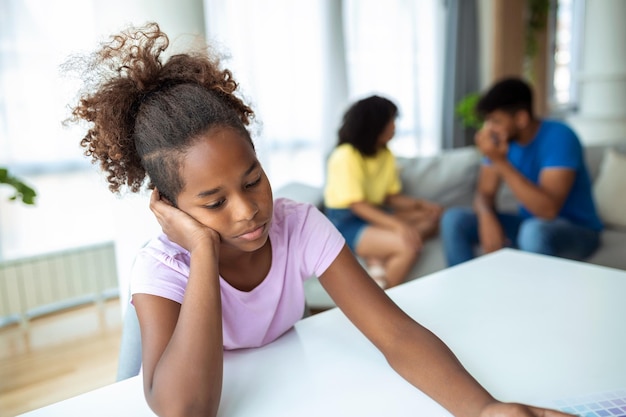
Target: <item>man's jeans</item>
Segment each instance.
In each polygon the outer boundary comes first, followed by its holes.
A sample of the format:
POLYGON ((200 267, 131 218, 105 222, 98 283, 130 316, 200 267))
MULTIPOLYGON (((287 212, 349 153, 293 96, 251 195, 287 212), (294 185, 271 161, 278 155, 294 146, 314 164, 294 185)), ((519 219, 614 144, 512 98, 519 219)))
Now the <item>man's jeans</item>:
MULTIPOLYGON (((545 220, 537 218, 523 219, 515 214, 498 213, 497 215, 507 240, 506 246, 530 252, 579 260, 585 259, 597 249, 600 243, 600 232, 576 225, 565 219, 559 218, 552 220, 545 220)), ((479 247, 478 226, 477 216, 471 208, 459 207, 453 207, 445 211, 442 217, 440 231, 443 242, 445 256, 449 266, 455 265, 474 258, 479 247)))

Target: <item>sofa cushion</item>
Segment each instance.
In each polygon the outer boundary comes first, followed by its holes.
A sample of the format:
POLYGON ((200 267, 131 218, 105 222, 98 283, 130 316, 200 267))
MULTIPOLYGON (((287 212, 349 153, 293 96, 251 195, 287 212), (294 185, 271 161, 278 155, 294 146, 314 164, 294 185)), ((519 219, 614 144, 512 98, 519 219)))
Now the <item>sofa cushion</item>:
POLYGON ((608 148, 605 153, 598 176, 595 181, 594 186, 594 194, 600 217, 607 225, 626 228, 626 212, 622 203, 626 189, 626 154, 623 154, 612 148, 608 148))
POLYGON ((623 229, 617 229, 605 229, 601 236, 601 246, 590 258, 586 259, 587 262, 602 266, 626 270, 626 256, 623 255, 626 253, 626 234, 623 229))
POLYGON ((474 146, 449 150, 430 157, 407 158, 397 157, 403 188, 403 192, 412 196, 436 202, 446 207, 461 205, 467 206, 472 204, 480 160, 480 154, 474 146))

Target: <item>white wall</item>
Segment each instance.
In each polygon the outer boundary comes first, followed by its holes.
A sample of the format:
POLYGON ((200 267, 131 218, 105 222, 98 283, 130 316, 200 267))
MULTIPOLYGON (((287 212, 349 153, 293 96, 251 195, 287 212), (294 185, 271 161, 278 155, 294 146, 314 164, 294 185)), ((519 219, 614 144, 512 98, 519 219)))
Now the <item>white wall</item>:
POLYGON ((622 22, 626 16, 626 0, 586 0, 585 7, 583 34, 582 68, 577 79, 573 80, 579 84, 580 104, 579 113, 567 119, 580 135, 584 143, 609 143, 626 141, 626 47, 626 25, 622 22))

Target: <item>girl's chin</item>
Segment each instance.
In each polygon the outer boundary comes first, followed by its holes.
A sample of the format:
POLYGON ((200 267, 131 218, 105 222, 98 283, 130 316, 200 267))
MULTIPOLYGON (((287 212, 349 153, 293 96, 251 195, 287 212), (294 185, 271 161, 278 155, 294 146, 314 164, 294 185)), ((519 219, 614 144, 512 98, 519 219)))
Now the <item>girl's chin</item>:
POLYGON ((268 243, 269 239, 268 233, 264 232, 257 238, 252 240, 248 239, 243 239, 237 238, 233 241, 231 241, 228 245, 230 249, 243 252, 253 252, 257 251, 261 249, 268 243))

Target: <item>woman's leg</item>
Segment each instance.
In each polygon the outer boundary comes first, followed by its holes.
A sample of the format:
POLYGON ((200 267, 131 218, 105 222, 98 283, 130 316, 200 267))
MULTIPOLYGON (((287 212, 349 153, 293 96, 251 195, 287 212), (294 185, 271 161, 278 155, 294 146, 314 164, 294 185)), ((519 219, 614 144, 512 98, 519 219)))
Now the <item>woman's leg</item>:
POLYGON ((377 258, 383 260, 387 284, 387 288, 392 287, 404 282, 410 269, 417 259, 419 253, 409 248, 404 241, 401 235, 390 230, 368 225, 363 231, 356 245, 356 254, 363 258, 377 258))

